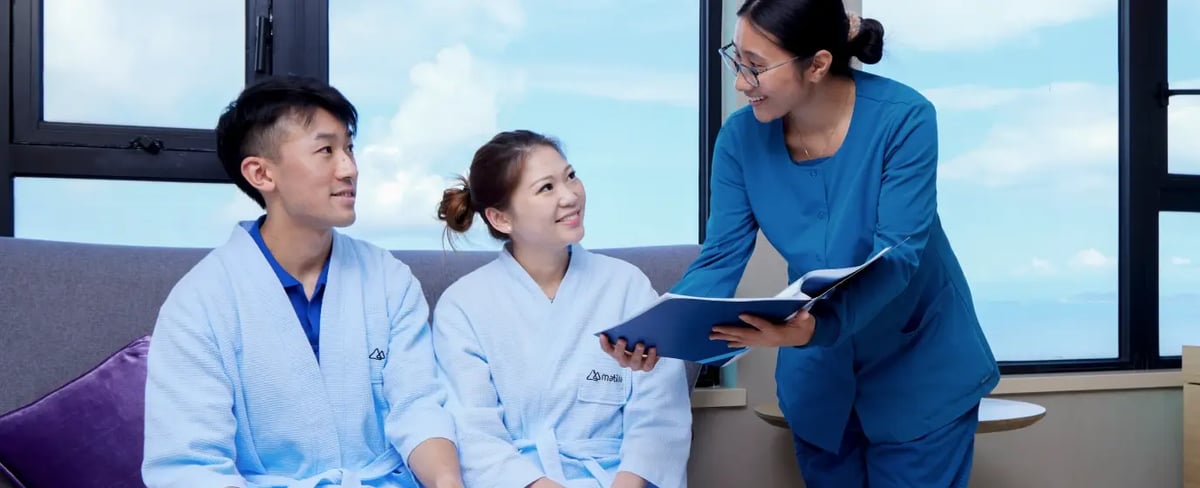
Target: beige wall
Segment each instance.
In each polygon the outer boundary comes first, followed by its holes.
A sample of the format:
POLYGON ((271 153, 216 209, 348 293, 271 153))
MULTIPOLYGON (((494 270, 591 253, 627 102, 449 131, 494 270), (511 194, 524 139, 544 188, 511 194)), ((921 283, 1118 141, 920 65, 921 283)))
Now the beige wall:
MULTIPOLYGON (((1182 402, 1179 388, 1006 396, 1045 405, 1047 417, 1033 426, 1017 431, 978 435, 971 488, 1153 488, 1181 486, 1182 402)), ((766 425, 749 408, 695 409, 695 435, 689 472, 690 486, 699 488, 752 487, 770 488, 803 487, 795 465, 790 437, 785 430, 766 425)), ((774 400, 772 393, 753 381, 746 385, 751 402, 774 400)), ((745 363, 742 378, 770 375, 764 363, 745 363)))
MULTIPOLYGON (((1047 407, 1047 416, 1034 426, 1018 431, 980 435, 977 439, 972 488, 1032 487, 1041 488, 1070 487, 1106 488, 1151 487, 1176 487, 1181 485, 1182 402, 1179 388, 1022 395, 1007 397, 1035 402, 1047 407)), ((748 407, 695 409, 694 446, 689 464, 690 487, 775 487, 802 487, 789 432, 768 425, 753 414, 752 406, 775 401, 773 373, 774 350, 758 350, 744 357, 737 365, 737 386, 747 389, 748 407)), ((774 294, 786 284, 785 265, 781 257, 760 235, 757 247, 737 292, 740 296, 774 294)), ((732 76, 723 74, 725 115, 745 102, 732 88, 732 76)), ((741 0, 725 0, 724 39, 730 39, 734 13, 741 0)), ((861 0, 848 0, 847 8, 861 10, 861 0)))

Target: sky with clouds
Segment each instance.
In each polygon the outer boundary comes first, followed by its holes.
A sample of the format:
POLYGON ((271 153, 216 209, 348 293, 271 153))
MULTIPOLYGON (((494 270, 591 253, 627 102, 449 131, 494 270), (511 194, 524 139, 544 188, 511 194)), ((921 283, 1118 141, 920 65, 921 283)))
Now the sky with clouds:
MULTIPOLYGON (((698 10, 692 0, 562 2, 551 0, 440 0, 436 2, 333 1, 330 16, 330 81, 355 103, 361 115, 356 147, 360 165, 359 220, 345 232, 394 248, 442 249, 447 246, 434 209, 450 179, 467 171, 473 151, 499 131, 524 128, 557 137, 589 190, 586 245, 593 248, 696 243, 698 235, 698 10), (622 26, 622 36, 613 35, 615 25, 622 26)), ((106 0, 86 3, 87 15, 66 11, 65 2, 46 2, 46 120, 212 128, 221 108, 239 93, 244 75, 242 1, 222 0, 164 9, 147 0, 106 0), (138 51, 140 56, 121 57, 114 68, 107 53, 138 51), (183 59, 168 68, 144 59, 183 59), (135 14, 144 10, 155 16, 152 23, 135 14)), ((229 185, 17 179, 17 234, 69 240, 157 245, 214 246, 226 240, 236 220, 253 218, 260 212, 251 200, 229 185), (67 189, 79 197, 59 198, 67 189)), ((496 248, 479 225, 457 248, 496 248)))
MULTIPOLYGON (((1117 354, 1118 152, 1118 58, 1117 3, 1110 0, 1063 0, 1046 9, 1046 3, 1027 0, 1000 2, 940 0, 864 1, 864 14, 881 20, 887 32, 883 62, 866 69, 907 82, 931 99, 939 111, 940 138, 939 197, 941 215, 971 282, 984 325, 1001 359, 1108 356, 1117 354)), ((1162 354, 1179 354, 1179 344, 1200 339, 1200 215, 1166 213, 1160 219, 1162 354)), ((1191 27, 1200 16, 1200 4, 1187 0, 1169 0, 1169 81, 1176 86, 1200 87, 1200 64, 1193 55, 1200 46, 1200 32, 1191 27)), ((1200 174, 1200 99, 1181 97, 1171 100, 1169 146, 1171 171, 1200 174)))
MULTIPOLYGON (((435 2, 337 1, 330 14, 330 77, 361 110, 359 221, 345 232, 394 248, 441 249, 445 244, 433 210, 450 177, 465 171, 474 150, 499 130, 528 128, 559 137, 589 191, 586 245, 592 248, 697 242, 697 9, 694 0, 442 0, 435 2)), ((971 282, 982 320, 1000 360, 1110 356, 1116 354, 1117 165, 1117 10, 1113 0, 1062 0, 1050 8, 1033 0, 864 0, 865 15, 881 20, 887 31, 884 61, 864 69, 896 78, 923 92, 938 107, 940 131, 939 199, 941 216, 971 282)), ((67 13, 62 2, 46 2, 46 118, 51 120, 211 128, 221 107, 238 94, 244 76, 242 1, 191 2, 163 10, 147 0, 99 0, 74 6, 88 11, 67 13), (165 68, 146 59, 186 60, 165 68), (110 56, 114 52, 139 52, 138 56, 110 56)), ((225 241, 236 220, 256 217, 259 209, 230 185, 17 179, 17 235, 67 240, 158 245, 213 246, 225 241)), ((1161 215, 1163 353, 1177 354, 1180 342, 1200 339, 1200 244, 1200 215, 1161 215)), ((1181 86, 1200 86, 1200 31, 1193 28, 1200 6, 1190 0, 1170 0, 1170 81, 1181 86)), ((1171 170, 1200 174, 1200 99, 1174 98, 1169 109, 1171 170)), ((496 245, 477 231, 461 248, 491 248, 496 245)))

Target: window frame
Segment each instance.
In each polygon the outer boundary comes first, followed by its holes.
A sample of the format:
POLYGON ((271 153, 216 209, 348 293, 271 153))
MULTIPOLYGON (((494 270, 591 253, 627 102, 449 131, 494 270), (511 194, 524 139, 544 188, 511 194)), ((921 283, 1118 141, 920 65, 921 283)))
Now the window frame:
POLYGON ((1200 87, 1170 87, 1168 80, 1168 0, 1121 0, 1122 28, 1121 46, 1122 110, 1129 114, 1121 119, 1122 145, 1122 176, 1128 176, 1121 189, 1130 197, 1121 201, 1123 241, 1130 255, 1139 257, 1121 266, 1122 277, 1120 283, 1123 300, 1122 325, 1128 328, 1134 369, 1177 369, 1181 367, 1181 355, 1162 356, 1160 350, 1159 280, 1160 276, 1160 236, 1159 215, 1164 212, 1200 213, 1200 175, 1171 173, 1169 168, 1168 135, 1168 108, 1172 97, 1200 95, 1200 87))
MULTIPOLYGON (((14 0, 3 10, 4 29, 10 29, 9 59, 3 64, 8 76, 4 77, 11 103, 5 111, 6 145, 0 166, 0 235, 13 236, 15 231, 14 177, 40 177, 214 183, 232 183, 216 158, 214 129, 118 125, 114 124, 48 122, 43 120, 41 0, 14 0)), ((328 0, 300 0, 281 2, 270 0, 245 0, 244 84, 281 73, 306 75, 327 78, 328 43, 315 41, 313 34, 328 33, 328 0)))
MULTIPOLYGON (((44 36, 43 21, 44 1, 29 1, 20 0, 12 2, 12 49, 13 99, 11 123, 12 144, 125 149, 138 149, 131 144, 140 138, 145 138, 146 146, 152 141, 160 141, 165 151, 210 152, 216 150, 211 130, 191 128, 122 125, 118 124, 57 122, 44 120, 44 36)), ((245 3, 244 75, 247 83, 255 78, 255 22, 248 20, 267 13, 269 1, 250 0, 245 3)))
MULTIPOLYGON (((1119 110, 1119 224, 1118 319, 1119 357, 1112 359, 1001 362, 1002 374, 1171 369, 1180 368, 1180 356, 1159 356, 1159 329, 1159 213, 1168 211, 1200 213, 1200 175, 1169 174, 1167 159, 1167 106, 1173 97, 1200 95, 1198 87, 1170 87, 1167 81, 1167 0, 1118 0, 1119 110)), ((9 95, 0 101, 0 133, 4 134, 0 156, 0 236, 14 236, 14 178, 24 176, 182 182, 231 183, 216 160, 212 130, 50 122, 41 121, 41 57, 40 0, 15 0, 0 8, 0 38, 9 43, 0 66, 0 90, 9 95), (155 152, 130 147, 130 140, 139 136, 163 141, 163 150, 155 152)), ((329 0, 246 0, 246 83, 275 74, 300 74, 329 79, 329 0), (257 59, 259 17, 266 19, 271 33, 261 47, 266 56, 257 59)), ((699 62, 699 244, 705 241, 713 147, 722 121, 721 63, 717 54, 722 38, 722 0, 700 1, 699 62)))

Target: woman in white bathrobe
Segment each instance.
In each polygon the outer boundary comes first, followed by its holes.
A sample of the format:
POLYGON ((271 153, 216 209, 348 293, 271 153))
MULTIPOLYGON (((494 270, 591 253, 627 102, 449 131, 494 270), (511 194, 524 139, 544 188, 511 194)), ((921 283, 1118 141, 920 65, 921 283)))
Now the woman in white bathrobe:
POLYGON ((564 157, 556 141, 526 130, 500 133, 475 153, 468 178, 446 192, 437 214, 455 234, 466 232, 478 213, 492 236, 506 242, 497 259, 453 283, 442 295, 433 313, 434 355, 451 388, 450 407, 455 416, 465 485, 469 487, 684 487, 691 439, 691 413, 684 362, 663 358, 651 372, 636 372, 621 366, 597 347, 594 333, 631 315, 658 297, 646 276, 630 263, 586 251, 578 244, 584 235, 585 187, 564 157))

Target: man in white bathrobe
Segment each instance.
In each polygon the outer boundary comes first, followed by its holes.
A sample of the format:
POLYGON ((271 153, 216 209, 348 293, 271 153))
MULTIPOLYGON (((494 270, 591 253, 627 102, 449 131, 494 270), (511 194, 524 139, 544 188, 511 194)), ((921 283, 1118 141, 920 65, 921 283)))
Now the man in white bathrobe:
POLYGON ((147 381, 143 478, 148 487, 296 486, 393 487, 462 486, 453 419, 444 408, 445 393, 436 380, 426 305, 419 284, 406 266, 384 250, 334 231, 354 222, 357 172, 352 146, 357 110, 336 89, 316 80, 283 77, 249 87, 224 111, 217 126, 218 156, 234 183, 266 210, 264 217, 236 224, 227 242, 205 257, 174 287, 161 309, 152 340, 147 381))

